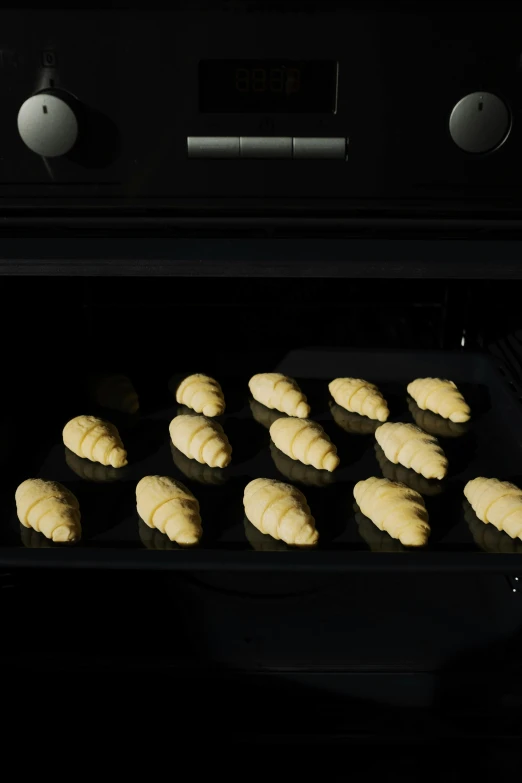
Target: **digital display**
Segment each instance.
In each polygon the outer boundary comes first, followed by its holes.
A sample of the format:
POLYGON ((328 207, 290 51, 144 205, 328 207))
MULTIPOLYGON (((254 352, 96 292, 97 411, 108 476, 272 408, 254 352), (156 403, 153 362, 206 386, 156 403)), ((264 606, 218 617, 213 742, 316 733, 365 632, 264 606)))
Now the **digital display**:
POLYGON ((199 103, 201 112, 210 113, 332 113, 336 112, 338 65, 336 61, 247 60, 204 60, 199 63, 199 103))

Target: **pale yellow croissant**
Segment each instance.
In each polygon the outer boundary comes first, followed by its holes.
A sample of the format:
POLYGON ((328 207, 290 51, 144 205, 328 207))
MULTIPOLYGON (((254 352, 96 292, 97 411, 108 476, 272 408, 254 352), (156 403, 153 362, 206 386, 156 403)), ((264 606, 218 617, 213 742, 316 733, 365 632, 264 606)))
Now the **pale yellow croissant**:
POLYGON ((522 490, 513 484, 492 478, 478 477, 468 482, 464 489, 464 494, 479 519, 486 524, 490 523, 500 531, 504 531, 513 539, 522 538, 522 490))
POLYGON ((370 519, 379 529, 387 532, 391 537, 399 540, 406 546, 422 546, 426 544, 430 531, 427 512, 422 497, 416 492, 400 483, 378 478, 372 477, 366 480, 358 482, 354 489, 354 497, 362 513, 370 519))
POLYGON ((261 533, 268 534, 291 545, 304 546, 313 546, 318 542, 319 534, 315 527, 315 521, 311 513, 305 497, 299 490, 291 485, 265 478, 259 478, 252 481, 246 486, 244 494, 244 505, 246 516, 250 521, 261 533))
POLYGON ((201 519, 198 501, 192 493, 181 483, 169 477, 151 475, 142 478, 136 488, 136 497, 138 514, 149 528, 154 528, 167 535, 170 540, 185 546, 197 544, 201 537, 202 533, 201 519))
POLYGON ((321 426, 317 422, 290 417, 277 419, 270 427, 270 437, 279 450, 293 459, 301 461, 304 465, 311 465, 319 470, 324 469, 331 472, 339 465, 339 459, 336 448, 321 426))
POLYGON ((388 460, 379 444, 375 442, 375 452, 379 466, 384 477, 392 481, 402 483, 424 496, 435 496, 441 493, 443 488, 440 482, 432 479, 428 479, 412 470, 399 464, 394 464, 388 460))
POLYGON ((176 466, 189 480, 196 481, 202 484, 211 485, 220 485, 225 483, 228 477, 227 471, 220 468, 214 468, 210 467, 206 464, 201 464, 195 460, 186 456, 171 443, 171 452, 173 460, 176 466))
POLYGON ((356 511, 355 518, 360 536, 361 536, 373 552, 397 552, 406 551, 400 541, 391 537, 387 532, 379 530, 371 520, 359 511, 356 511))
POLYGON ((280 418, 286 416, 286 414, 274 409, 270 409, 256 400, 252 399, 249 403, 252 414, 255 420, 260 424, 266 428, 269 429, 273 422, 280 418))
POLYGON ((378 421, 356 413, 351 413, 339 405, 330 401, 329 405, 332 416, 337 425, 346 432, 350 434, 361 435, 373 435, 379 425, 378 421))
POLYGON ((270 449, 271 455, 275 465, 281 474, 291 481, 313 486, 325 486, 333 481, 332 474, 325 470, 319 470, 309 465, 304 464, 291 458, 279 450, 274 443, 270 443, 270 449))
POLYGON ((407 388, 408 392, 422 410, 428 409, 437 414, 454 422, 467 422, 470 418, 470 409, 456 386, 452 381, 438 378, 419 378, 410 383, 407 388))
POLYGON ((499 553, 517 553, 522 554, 522 541, 519 539, 513 539, 504 532, 497 529, 492 524, 487 524, 478 519, 470 504, 465 499, 464 504, 464 516, 474 540, 477 545, 486 552, 499 553))
POLYGON ((200 415, 183 415, 175 417, 171 422, 169 429, 173 445, 186 456, 202 464, 222 468, 227 466, 231 460, 232 448, 222 427, 218 422, 200 415))
POLYGON ((176 401, 208 417, 213 417, 222 415, 225 410, 225 400, 221 387, 217 381, 209 376, 202 374, 194 374, 185 378, 178 387, 176 393, 176 401))
POLYGON ((336 403, 351 412, 363 415, 382 422, 386 421, 389 416, 389 410, 386 401, 377 386, 362 379, 347 377, 341 377, 333 380, 328 387, 331 394, 336 403))
POLYGON ((130 379, 126 376, 122 374, 113 374, 104 376, 96 380, 94 387, 94 393, 96 401, 103 407, 119 411, 124 413, 135 414, 139 409, 139 401, 137 393, 130 379))
POLYGON ((77 456, 117 468, 127 465, 127 453, 124 448, 117 429, 113 424, 92 416, 81 415, 69 421, 65 426, 63 432, 63 443, 77 456))
POLYGON ((290 416, 301 418, 307 418, 310 413, 310 407, 307 403, 307 398, 302 392, 295 380, 278 373, 265 373, 254 375, 249 382, 249 388, 254 399, 271 409, 276 409, 290 416))
POLYGON ((73 493, 58 482, 46 481, 39 479, 28 479, 18 486, 15 496, 18 517, 21 524, 27 528, 31 528, 56 542, 73 542, 79 540, 81 536, 80 512, 78 500, 73 493))
POLYGON ((445 418, 428 410, 421 410, 414 400, 408 396, 408 406, 410 411, 417 426, 424 430, 424 431, 437 437, 456 438, 466 434, 469 425, 466 423, 457 423, 445 418))
POLYGON ((125 468, 115 468, 92 462, 86 459, 80 458, 66 447, 64 450, 66 463, 74 473, 84 480, 99 483, 108 483, 121 480, 125 478, 126 472, 125 468))
POLYGON ((443 451, 435 438, 414 425, 402 423, 385 423, 376 430, 375 436, 387 459, 395 464, 399 463, 411 469, 429 479, 443 479, 447 471, 448 463, 443 451))

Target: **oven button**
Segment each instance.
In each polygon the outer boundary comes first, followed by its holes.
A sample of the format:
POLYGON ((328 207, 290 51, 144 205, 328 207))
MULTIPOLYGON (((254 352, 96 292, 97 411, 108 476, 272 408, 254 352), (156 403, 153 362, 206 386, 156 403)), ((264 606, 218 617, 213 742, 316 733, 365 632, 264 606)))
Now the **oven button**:
POLYGON ((325 159, 346 160, 347 154, 347 140, 343 137, 293 137, 293 157, 297 159, 325 159))
POLYGON ((189 158, 226 159, 235 158, 239 158, 240 154, 240 142, 239 137, 228 137, 224 136, 216 137, 201 137, 189 136, 187 139, 187 149, 189 158))
POLYGON ((449 125, 450 134, 457 146, 465 152, 479 154, 487 153, 501 146, 508 136, 511 128, 511 119, 509 110, 505 103, 497 96, 488 92, 476 92, 466 96, 459 101, 453 109, 450 116, 449 125))
POLYGON ((76 113, 74 109, 75 99, 65 93, 56 91, 42 91, 27 99, 20 108, 17 121, 19 134, 27 147, 35 153, 44 157, 56 157, 66 155, 74 146, 78 138, 79 125, 76 113))

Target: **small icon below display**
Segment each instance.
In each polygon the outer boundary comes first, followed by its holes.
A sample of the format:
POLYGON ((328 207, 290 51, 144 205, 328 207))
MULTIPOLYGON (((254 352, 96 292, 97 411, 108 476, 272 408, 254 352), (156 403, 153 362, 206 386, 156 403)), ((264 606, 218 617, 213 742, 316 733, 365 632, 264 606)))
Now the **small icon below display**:
POLYGON ((44 50, 42 53, 42 65, 49 68, 56 67, 56 55, 54 51, 48 50, 44 50))

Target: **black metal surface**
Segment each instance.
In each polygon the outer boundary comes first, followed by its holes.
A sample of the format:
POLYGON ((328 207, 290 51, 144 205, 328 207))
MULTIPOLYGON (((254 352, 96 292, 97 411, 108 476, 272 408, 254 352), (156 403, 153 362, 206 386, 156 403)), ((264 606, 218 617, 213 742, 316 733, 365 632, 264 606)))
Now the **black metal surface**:
MULTIPOLYGON (((324 351, 295 351, 282 360, 278 369, 297 378, 309 397, 313 413, 338 446, 342 464, 333 475, 333 482, 322 486, 324 477, 306 467, 300 477, 294 463, 280 457, 276 468, 266 428, 253 419, 248 402, 247 378, 241 375, 241 357, 229 355, 219 375, 229 404, 223 423, 234 449, 232 465, 211 484, 200 483, 192 471, 196 465, 173 457, 167 427, 178 406, 158 389, 158 399, 134 421, 120 421, 117 416, 107 416, 118 423, 129 452, 130 464, 119 481, 93 483, 83 479, 67 464, 59 427, 54 433, 40 465, 27 464, 27 474, 62 481, 78 495, 82 510, 84 535, 80 545, 68 548, 51 545, 39 535, 24 536, 25 546, 21 544, 19 527, 14 511, 1 527, 0 564, 81 567, 188 569, 276 569, 392 570, 461 569, 519 572, 522 560, 515 544, 505 534, 482 549, 483 540, 463 502, 462 491, 465 481, 478 475, 495 476, 520 482, 522 474, 522 408, 488 357, 477 354, 413 352, 377 354, 324 351), (382 551, 370 552, 364 538, 365 524, 354 517, 352 492, 355 481, 380 474, 372 435, 348 435, 333 420, 329 409, 328 380, 344 373, 378 381, 391 404, 392 419, 411 421, 404 386, 414 377, 431 374, 451 377, 460 385, 473 409, 473 423, 462 437, 440 438, 451 464, 442 494, 425 497, 433 532, 427 551, 405 551, 386 536, 377 540, 370 533, 372 546, 382 551), (245 484, 254 477, 264 476, 286 480, 280 470, 291 471, 291 479, 312 482, 303 486, 322 537, 317 551, 253 551, 252 546, 271 549, 272 539, 260 539, 243 518, 242 495, 245 484), (150 535, 148 529, 140 528, 135 507, 134 485, 142 476, 155 473, 174 476, 186 482, 200 500, 205 533, 199 549, 178 551, 161 534, 150 535), (192 472, 188 479, 182 470, 192 472)), ((3 486, 12 503, 15 486, 3 486)), ((87 462, 74 470, 92 467, 87 462)))

